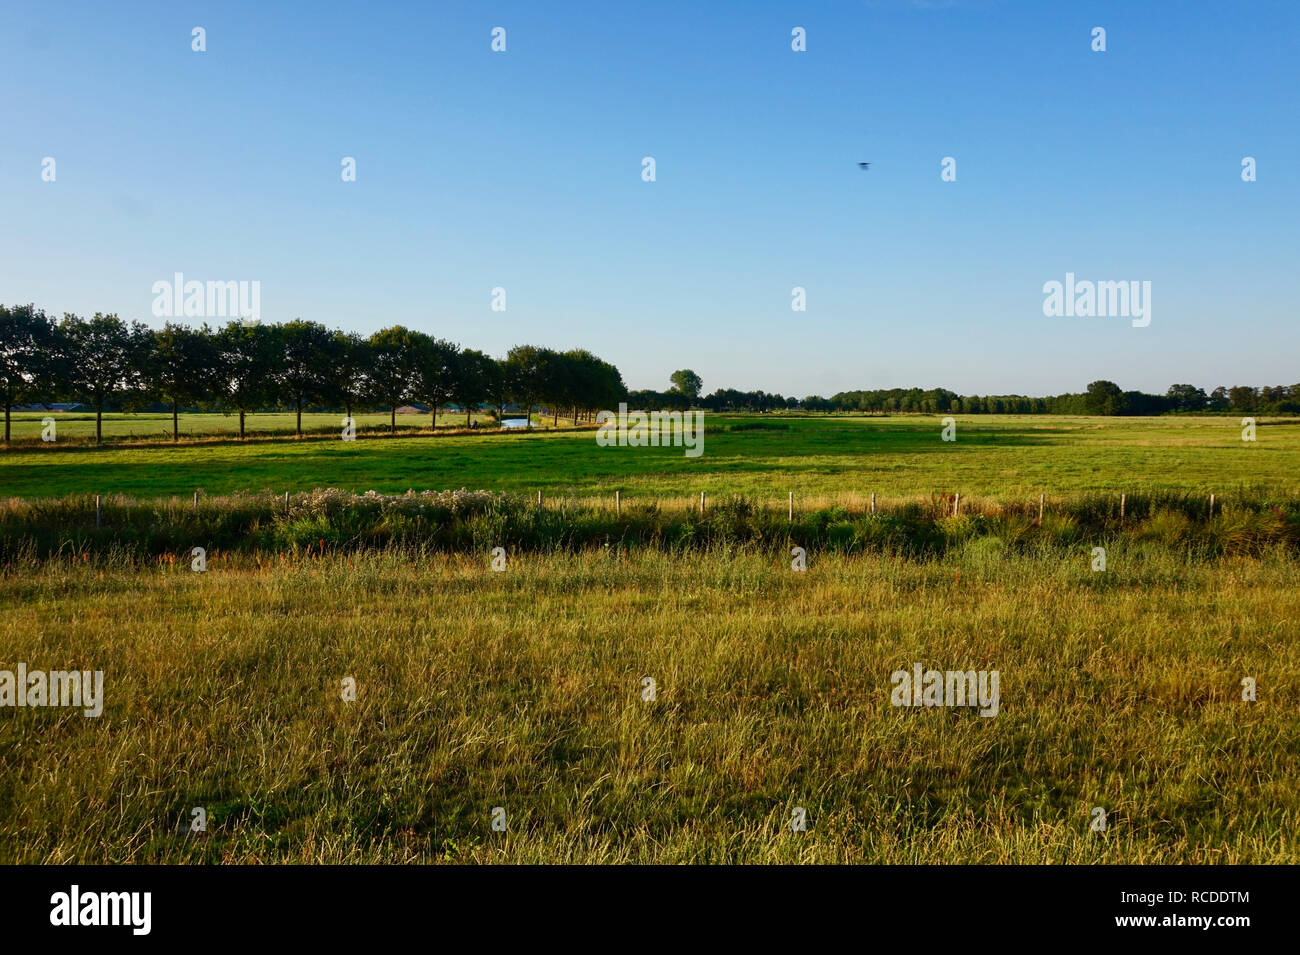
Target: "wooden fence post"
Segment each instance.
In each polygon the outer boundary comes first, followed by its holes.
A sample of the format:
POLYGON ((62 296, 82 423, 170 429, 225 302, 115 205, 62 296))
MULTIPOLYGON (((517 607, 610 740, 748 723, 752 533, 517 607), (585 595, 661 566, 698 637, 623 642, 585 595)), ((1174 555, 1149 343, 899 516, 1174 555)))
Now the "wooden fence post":
POLYGON ((621 516, 621 491, 616 490, 615 494, 616 512, 616 516, 621 516))
POLYGON ((1214 513, 1215 495, 1214 493, 1211 493, 1209 500, 1209 515, 1212 519, 1214 513))
POLYGON ((97 494, 96 497, 96 527, 97 529, 101 527, 101 495, 97 494))
POLYGON ((194 493, 194 508, 197 510, 199 503, 199 491, 196 489, 194 493))
POLYGON ((870 506, 870 513, 875 515, 876 511, 876 494, 874 491, 871 493, 870 506))
POLYGON ((1041 493, 1040 495, 1038 521, 1039 527, 1042 524, 1044 512, 1045 494, 1041 493))
POLYGON ((700 502, 699 506, 701 516, 705 513, 706 492, 701 491, 700 496, 700 502))
POLYGON ((541 507, 543 502, 542 491, 539 489, 537 493, 537 506, 541 507))
POLYGON ((1125 512, 1126 494, 1121 493, 1120 510, 1120 523, 1123 524, 1125 517, 1125 512))
POLYGON ((290 496, 289 491, 285 491, 285 507, 286 515, 289 511, 289 504, 290 496))
POLYGON ((788 505, 788 522, 793 522, 793 491, 789 492, 788 505))
POLYGON ((959 516, 959 511, 960 493, 956 492, 954 498, 954 517, 959 516))

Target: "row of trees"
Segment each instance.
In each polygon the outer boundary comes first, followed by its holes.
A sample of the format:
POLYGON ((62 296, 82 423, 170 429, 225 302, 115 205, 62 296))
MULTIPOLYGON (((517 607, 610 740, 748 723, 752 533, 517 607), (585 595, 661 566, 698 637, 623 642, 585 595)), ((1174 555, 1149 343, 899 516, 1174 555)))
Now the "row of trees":
POLYGON ((826 399, 815 396, 804 399, 801 406, 804 410, 918 413, 1129 415, 1155 415, 1167 413, 1300 413, 1300 385, 1255 388, 1250 386, 1218 387, 1208 394, 1201 388, 1185 384, 1172 385, 1164 395, 1122 390, 1115 382, 1101 380, 1090 383, 1085 392, 1043 397, 1015 395, 989 396, 962 396, 944 389, 897 389, 843 392, 826 399))
POLYGON ((801 400, 761 391, 745 392, 722 388, 707 396, 689 396, 676 381, 671 391, 644 390, 629 393, 628 404, 644 410, 683 410, 694 407, 715 411, 741 411, 764 412, 785 409, 825 412, 993 414, 1153 415, 1168 413, 1300 413, 1300 385, 1257 388, 1246 386, 1216 388, 1208 394, 1201 388, 1184 384, 1173 385, 1164 396, 1123 390, 1115 383, 1103 380, 1091 383, 1085 392, 1043 397, 1016 395, 988 396, 966 396, 944 389, 901 388, 840 392, 828 399, 813 395, 801 400))
POLYGON ((1173 412, 1300 413, 1300 385, 1203 389, 1188 384, 1173 384, 1163 396, 1124 390, 1111 381, 1093 381, 1083 393, 1044 397, 960 395, 945 389, 891 389, 841 392, 828 399, 813 395, 801 400, 765 392, 722 389, 701 397, 702 378, 687 368, 673 373, 671 391, 627 391, 617 368, 584 350, 559 351, 530 345, 515 346, 502 360, 402 326, 387 327, 366 338, 302 320, 270 325, 233 321, 218 330, 169 323, 160 330, 99 313, 89 320, 68 313, 58 322, 33 305, 0 307, 0 396, 5 412, 4 441, 10 440, 10 416, 13 406, 64 400, 84 401, 96 411, 96 441, 102 441, 102 416, 105 408, 142 408, 161 401, 172 409, 174 440, 179 438, 179 409, 197 406, 238 413, 243 438, 246 414, 267 408, 295 408, 299 435, 303 408, 319 405, 345 408, 389 408, 391 428, 396 429, 396 408, 411 401, 429 406, 435 428, 439 409, 450 404, 465 408, 467 426, 475 406, 490 405, 501 415, 507 403, 526 407, 530 424, 535 405, 550 409, 556 421, 562 409, 576 420, 623 401, 639 410, 769 411, 800 408, 811 411, 1139 415, 1173 412))
POLYGON ((769 394, 762 391, 744 392, 733 389, 719 389, 710 395, 692 398, 675 388, 665 392, 650 390, 631 391, 626 399, 630 408, 649 411, 664 410, 686 410, 690 408, 700 408, 715 412, 747 411, 762 412, 802 407, 800 401, 795 397, 786 398, 778 394, 769 394))
POLYGON ((621 401, 627 393, 618 368, 581 349, 562 352, 531 345, 515 346, 503 360, 402 326, 387 327, 366 338, 302 320, 270 325, 233 321, 218 330, 168 323, 161 331, 98 312, 91 320, 66 313, 60 322, 31 305, 0 307, 0 395, 5 411, 5 442, 10 440, 10 409, 23 404, 69 400, 84 401, 96 411, 96 441, 102 441, 102 414, 107 407, 139 408, 160 401, 171 407, 174 439, 179 439, 179 412, 182 407, 206 407, 239 413, 241 439, 245 433, 245 414, 270 407, 291 407, 297 411, 297 434, 302 434, 302 409, 321 404, 345 409, 381 407, 391 410, 390 425, 395 431, 397 407, 412 401, 428 405, 436 428, 438 408, 453 404, 465 408, 468 424, 475 406, 494 405, 499 418, 507 403, 527 408, 530 425, 534 406, 548 407, 557 419, 562 409, 576 420, 621 401))

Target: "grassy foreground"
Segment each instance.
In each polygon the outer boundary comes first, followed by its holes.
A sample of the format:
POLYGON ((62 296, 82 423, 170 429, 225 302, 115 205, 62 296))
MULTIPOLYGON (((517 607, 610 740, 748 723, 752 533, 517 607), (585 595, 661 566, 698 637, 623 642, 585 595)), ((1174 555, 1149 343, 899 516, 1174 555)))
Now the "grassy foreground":
POLYGON ((1100 574, 1082 557, 1065 560, 970 548, 933 562, 813 552, 806 573, 794 573, 783 554, 751 550, 557 552, 512 558, 502 574, 475 557, 400 551, 275 560, 233 555, 200 575, 181 565, 142 569, 109 561, 10 561, 0 574, 0 666, 103 668, 107 704, 97 720, 63 709, 0 710, 0 862, 356 861, 599 862, 1300 862, 1294 835, 1300 820, 1300 645, 1296 558, 1283 552, 1199 562, 1159 546, 1118 540, 1100 574), (1002 709, 989 719, 968 710, 892 708, 889 674, 918 662, 937 669, 999 669, 1002 709), (196 805, 210 814, 205 836, 180 833, 196 805), (1107 809, 1107 831, 1088 831, 1091 807, 1107 809), (1258 680, 1258 702, 1241 701, 1242 677, 1258 680), (790 831, 793 808, 808 810, 808 832, 790 831), (355 677, 357 702, 341 701, 340 680, 355 677), (490 829, 493 807, 506 809, 506 832, 490 829), (658 700, 642 701, 641 679, 656 680, 658 700))

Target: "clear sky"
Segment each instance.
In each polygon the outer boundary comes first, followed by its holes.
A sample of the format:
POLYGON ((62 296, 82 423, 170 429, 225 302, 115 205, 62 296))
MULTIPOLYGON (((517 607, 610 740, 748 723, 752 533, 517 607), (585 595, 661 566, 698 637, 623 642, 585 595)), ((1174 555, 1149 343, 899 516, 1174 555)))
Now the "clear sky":
POLYGON ((515 343, 588 348, 621 368, 629 386, 665 389, 674 368, 693 367, 706 385, 806 395, 858 388, 938 385, 966 393, 1060 393, 1106 377, 1129 389, 1300 382, 1297 248, 1300 3, 913 0, 770 2, 125 3, 6 0, 0 9, 0 302, 33 302, 54 313, 110 311, 154 325, 152 284, 180 271, 190 280, 260 280, 263 321, 307 318, 366 333, 397 322, 500 355, 515 343), (1138 329, 1125 318, 1045 318, 1043 285, 1070 272, 1080 279, 1151 281, 1151 325, 1138 329), (356 157, 357 181, 341 181, 342 157, 356 157), (791 311, 792 287, 807 289, 807 311, 791 311), (1257 182, 1242 182, 1242 157, 1257 160, 1257 182), (956 159, 956 182, 940 181, 942 158, 956 159), (506 52, 491 51, 492 28, 506 28, 506 52), (506 312, 490 310, 495 286, 506 288, 506 312), (194 26, 206 29, 206 52, 190 49, 194 26), (806 29, 806 52, 791 50, 792 28, 806 29), (1095 26, 1106 28, 1106 52, 1091 50, 1095 26), (642 181, 644 156, 656 159, 656 182, 642 181), (42 181, 43 158, 56 159, 56 181, 42 181))

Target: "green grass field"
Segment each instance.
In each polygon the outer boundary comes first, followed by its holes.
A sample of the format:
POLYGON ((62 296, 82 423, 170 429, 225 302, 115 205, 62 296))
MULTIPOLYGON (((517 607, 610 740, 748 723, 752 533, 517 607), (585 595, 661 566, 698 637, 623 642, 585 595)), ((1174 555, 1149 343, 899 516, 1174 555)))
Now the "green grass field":
POLYGON ((555 554, 514 560, 502 574, 474 558, 388 554, 358 558, 219 561, 202 575, 180 565, 145 570, 67 562, 11 565, 0 577, 0 660, 104 669, 106 705, 99 719, 52 708, 0 712, 0 862, 899 862, 1296 863, 1300 803, 1300 653, 1295 561, 1281 556, 1197 564, 1157 550, 1118 548, 1100 577, 1084 561, 1049 561, 984 554, 921 563, 870 557, 822 558, 798 575, 779 554, 709 551, 678 558, 660 552, 555 554), (890 672, 918 663, 940 669, 996 669, 1001 673, 1000 712, 891 707, 890 672), (182 834, 195 806, 209 813, 204 836, 182 834), (1106 832, 1089 831, 1093 806, 1107 811, 1106 832), (1240 699, 1244 676, 1258 681, 1258 701, 1240 699), (807 832, 789 829, 795 807, 808 811, 807 832), (343 678, 356 680, 357 702, 342 701, 343 678), (506 832, 490 828, 494 808, 506 809, 506 832), (657 699, 643 700, 643 678, 656 680, 657 699))
MULTIPOLYGON (((610 496, 615 489, 643 497, 686 498, 703 491, 780 502, 791 490, 802 498, 835 499, 844 494, 904 497, 942 492, 1014 499, 1089 491, 1168 490, 1209 493, 1248 489, 1272 495, 1300 491, 1300 419, 1261 419, 1256 442, 1242 442, 1239 419, 1214 417, 1129 419, 1026 416, 959 416, 956 442, 941 442, 939 417, 708 416, 702 456, 688 459, 679 448, 598 448, 592 430, 536 434, 508 433, 391 438, 364 436, 353 443, 327 438, 128 448, 27 444, 0 451, 0 495, 21 497, 116 493, 147 497, 191 494, 196 487, 215 495, 242 490, 305 491, 320 487, 396 493, 411 489, 475 489, 582 496, 610 496)), ((115 419, 114 430, 133 426, 115 419)))

